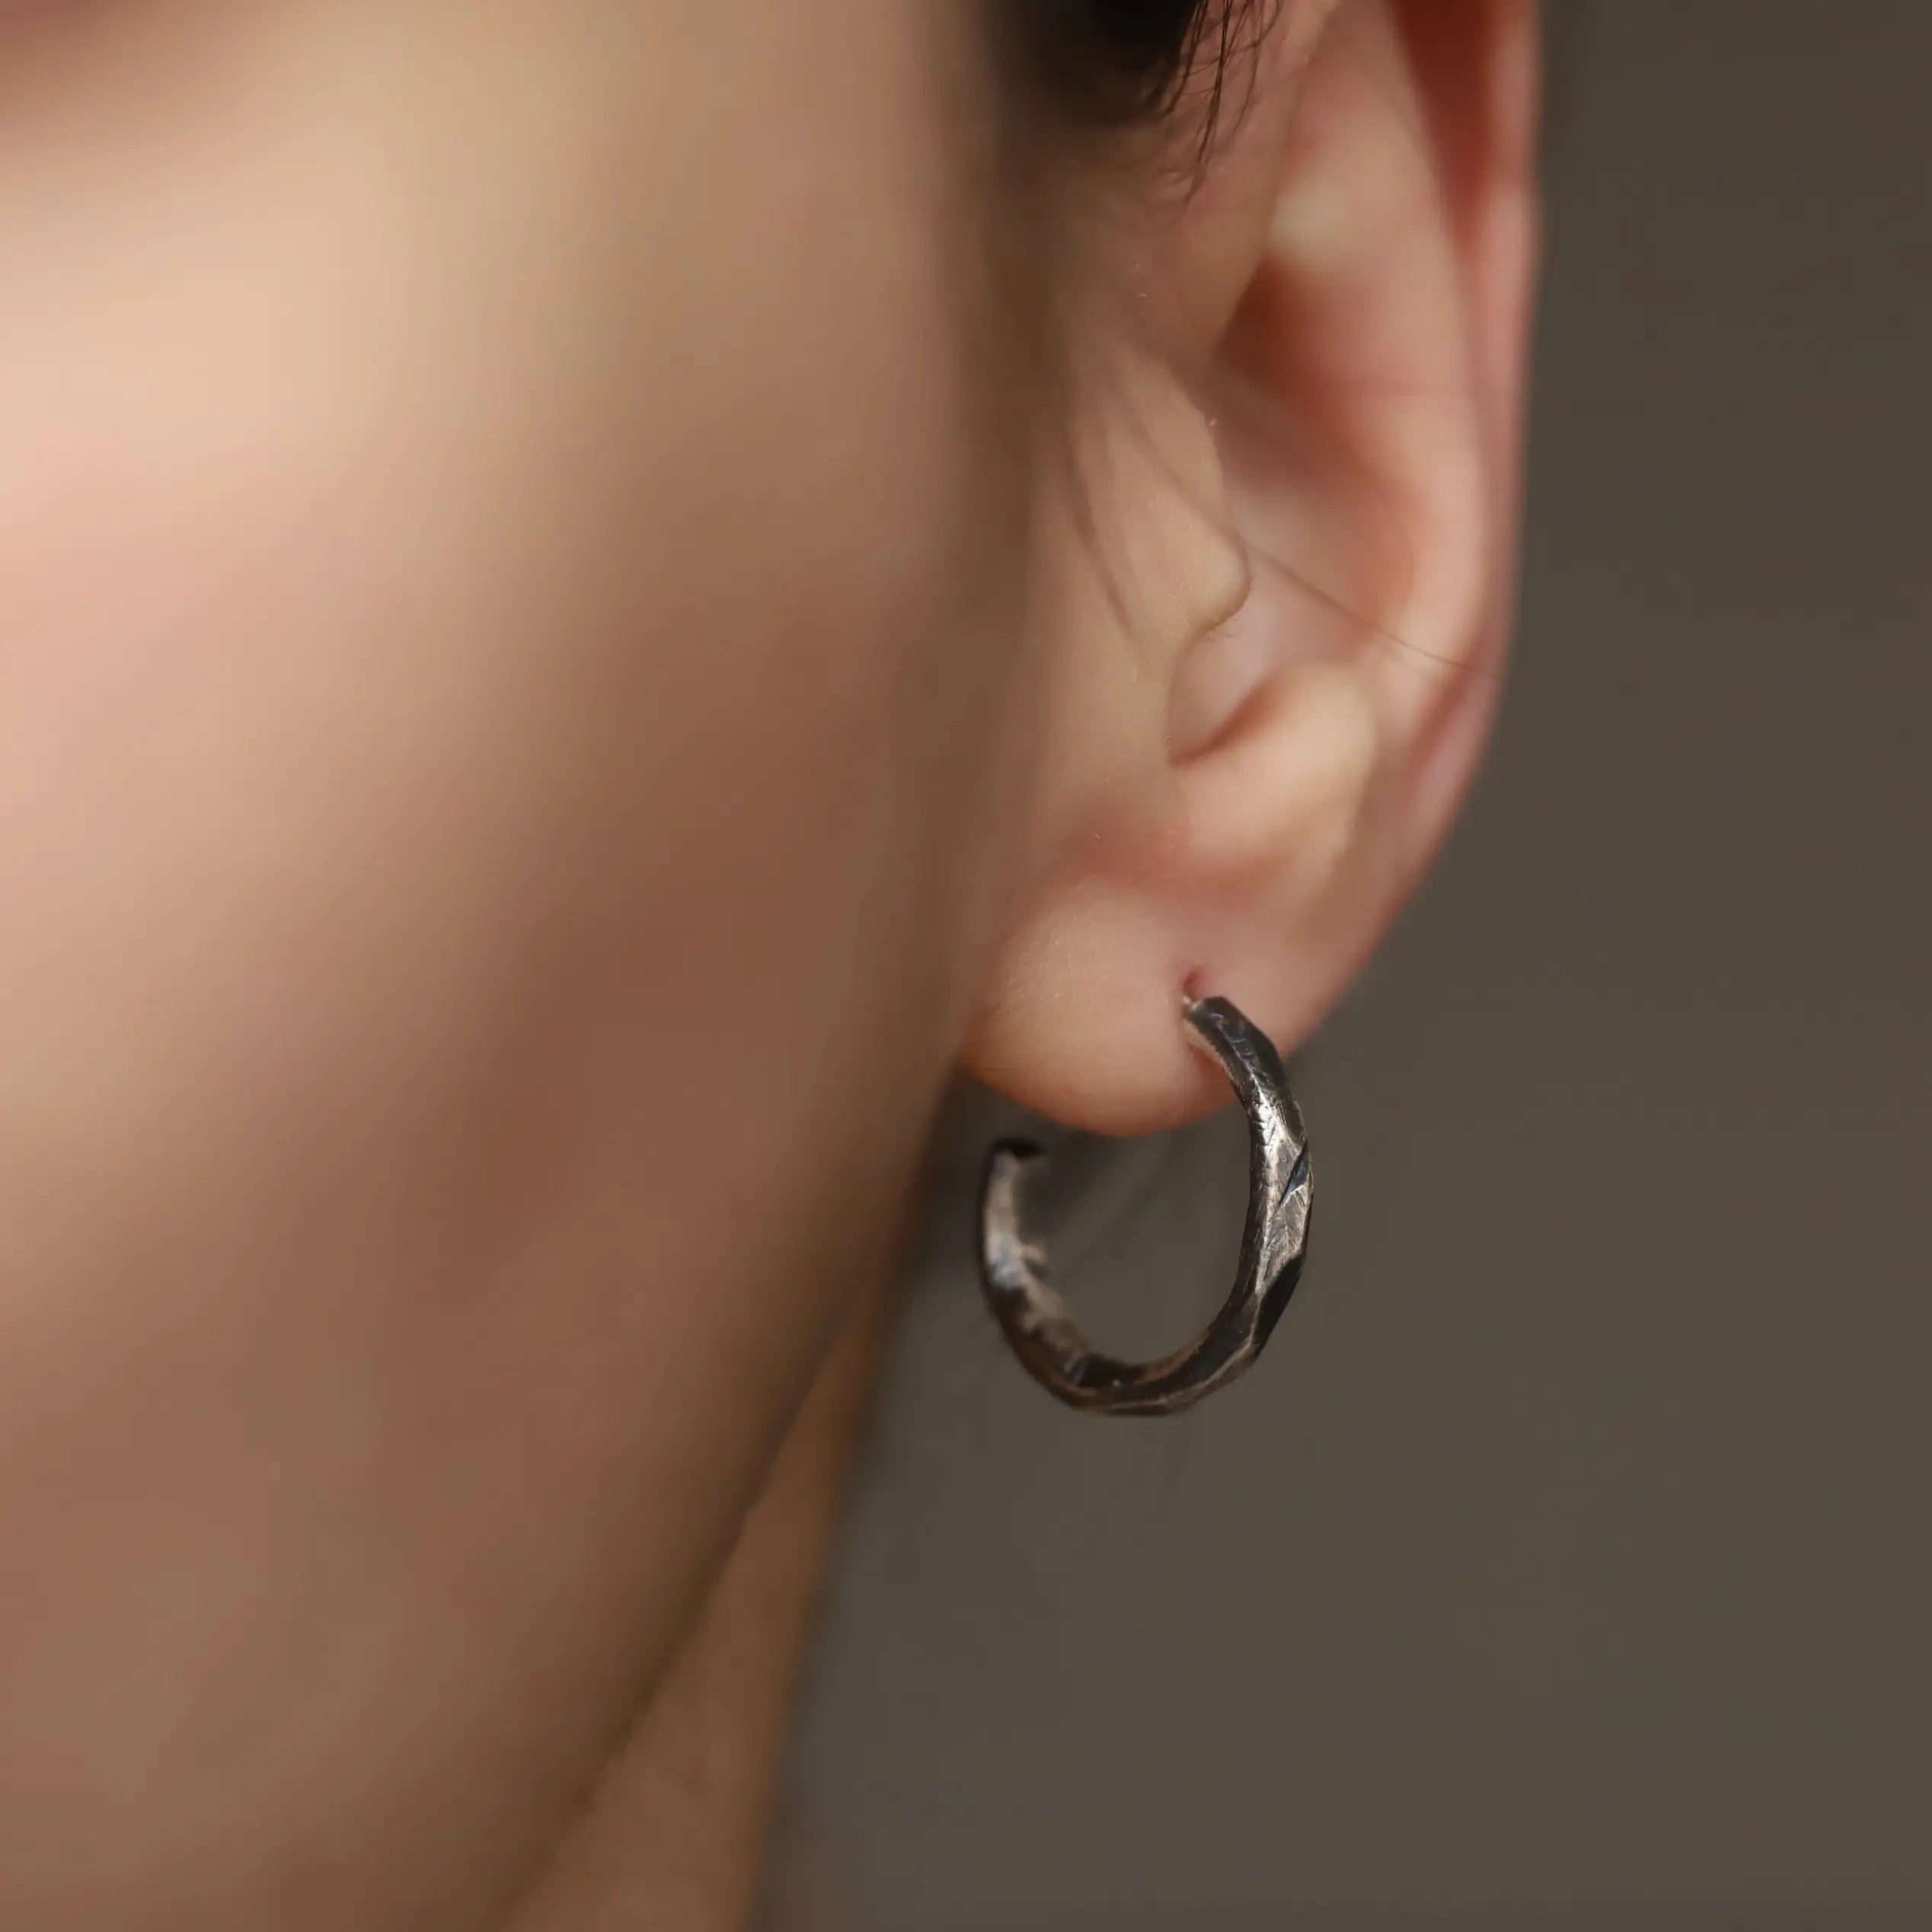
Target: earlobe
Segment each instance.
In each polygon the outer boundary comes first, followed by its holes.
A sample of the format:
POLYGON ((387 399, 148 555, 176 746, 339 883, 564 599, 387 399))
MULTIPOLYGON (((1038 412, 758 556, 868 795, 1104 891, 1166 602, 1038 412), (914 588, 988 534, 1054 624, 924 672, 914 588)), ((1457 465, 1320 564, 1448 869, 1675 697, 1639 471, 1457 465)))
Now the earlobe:
MULTIPOLYGON (((1311 1030, 1373 946, 1441 836, 1474 764, 1492 704, 1509 592, 1515 411, 1531 225, 1508 215, 1529 206, 1525 91, 1533 88, 1533 14, 1517 3, 1438 8, 1420 34, 1384 0, 1339 9, 1303 69, 1279 49, 1259 67, 1246 120, 1198 195, 1136 237, 1136 273, 1200 278, 1199 306, 1177 286, 1160 302, 1139 385, 1211 433, 1213 487, 1183 493, 1218 503, 1246 560, 1247 597, 1225 622, 1190 621, 1193 551, 1170 545, 1180 467, 1153 455, 1083 475, 1100 555, 1167 558, 1161 635, 1062 638, 1076 671, 1048 724, 1048 755, 1065 786, 1036 883, 1019 908, 968 1049, 971 1070, 1054 1118, 1103 1131, 1140 1132, 1174 1123, 1217 1098, 1174 1019, 1180 989, 1232 998, 1285 1048, 1311 1030), (1149 664, 1160 667, 1160 723, 1097 744, 1094 720, 1146 711, 1149 664), (1212 338, 1187 341, 1188 315, 1212 318, 1212 338)), ((1119 409, 1119 388, 1081 394, 1077 408, 1119 409)), ((1105 632, 1095 602, 1081 623, 1105 632)))

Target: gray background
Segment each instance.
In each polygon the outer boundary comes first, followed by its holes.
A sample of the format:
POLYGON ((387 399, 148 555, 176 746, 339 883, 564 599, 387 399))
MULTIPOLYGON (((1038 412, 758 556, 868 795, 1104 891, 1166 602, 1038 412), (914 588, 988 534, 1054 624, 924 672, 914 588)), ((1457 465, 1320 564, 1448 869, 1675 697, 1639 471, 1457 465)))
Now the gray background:
MULTIPOLYGON (((1299 1071, 1318 1154, 1316 1259, 1267 1364, 1243 1387, 1181 1425, 1103 1425, 1062 1415, 1006 1361, 976 1303, 966 1205, 985 1121, 959 1122, 844 1550, 794 1764, 778 1922, 882 1932, 1260 1932, 1260 1927, 1932 1926, 1932 1311, 1925 1234, 1932 670, 1932 4, 1616 0, 1562 18, 1524 612, 1514 690, 1488 777, 1439 878, 1299 1071)), ((1226 1123, 1180 1142, 1072 1161, 1062 1237, 1083 1303, 1113 1340, 1174 1341, 1220 1285, 1241 1204, 1241 1138, 1226 1123)))

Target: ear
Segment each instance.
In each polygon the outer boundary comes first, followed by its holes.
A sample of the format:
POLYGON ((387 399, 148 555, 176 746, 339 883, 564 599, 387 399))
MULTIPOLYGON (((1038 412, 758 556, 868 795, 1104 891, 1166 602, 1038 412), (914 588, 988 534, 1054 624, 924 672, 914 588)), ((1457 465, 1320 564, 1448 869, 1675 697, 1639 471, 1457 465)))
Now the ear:
POLYGON ((1534 243, 1535 29, 1532 0, 1287 0, 1249 75, 1232 77, 1221 132, 1199 178, 1100 221, 1099 293, 1075 333, 1088 347, 1073 374, 1075 483, 1058 506, 1042 728, 1045 762, 1030 878, 988 980, 966 1060, 981 1078, 1068 1125, 1126 1133, 1171 1125, 1225 1098, 1182 1033, 1183 993, 1225 995, 1289 1049, 1312 1028, 1378 940, 1439 844, 1474 770, 1493 711, 1509 609, 1520 393, 1534 243))

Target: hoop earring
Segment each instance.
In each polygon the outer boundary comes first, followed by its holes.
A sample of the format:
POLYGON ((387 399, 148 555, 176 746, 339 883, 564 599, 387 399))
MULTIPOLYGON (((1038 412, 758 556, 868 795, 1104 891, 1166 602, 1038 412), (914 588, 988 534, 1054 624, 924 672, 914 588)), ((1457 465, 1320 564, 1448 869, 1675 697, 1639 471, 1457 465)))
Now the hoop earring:
POLYGON ((1167 1359, 1138 1365, 1097 1353, 1088 1344, 1064 1301, 1045 1279, 1045 1252, 1021 1233, 1023 1182, 1046 1159, 1039 1147, 1019 1140, 998 1143, 990 1155, 981 1200, 980 1260, 984 1293, 1009 1344, 1031 1375, 1061 1401, 1086 1411, 1114 1415, 1162 1416, 1179 1413, 1231 1383, 1257 1359, 1284 1311, 1302 1271, 1311 1215, 1311 1173, 1305 1129, 1274 1046, 1230 1001, 1213 998, 1186 1001, 1183 1016, 1191 1043, 1218 1061, 1248 1114, 1250 1144, 1250 1202, 1234 1289, 1212 1324, 1193 1343, 1167 1359))

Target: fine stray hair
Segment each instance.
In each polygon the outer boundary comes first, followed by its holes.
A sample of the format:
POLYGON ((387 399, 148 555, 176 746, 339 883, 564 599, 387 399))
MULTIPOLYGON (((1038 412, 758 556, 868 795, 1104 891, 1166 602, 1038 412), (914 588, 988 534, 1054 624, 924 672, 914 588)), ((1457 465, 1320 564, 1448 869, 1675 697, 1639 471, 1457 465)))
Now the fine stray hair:
POLYGON ((1228 114, 1239 78, 1269 30, 1279 0, 1004 0, 1034 69, 1062 110, 1083 123, 1107 129, 1133 129, 1186 120, 1198 164, 1210 153, 1228 114))

